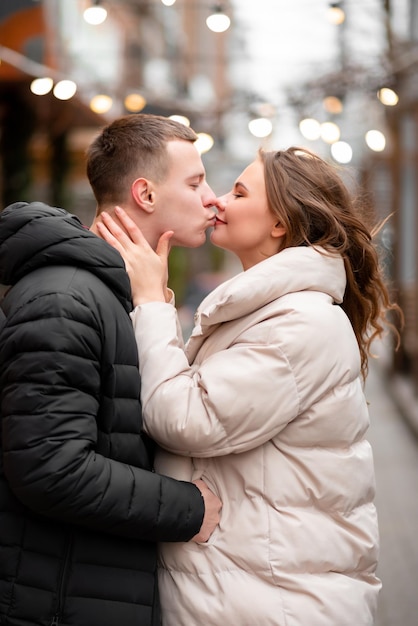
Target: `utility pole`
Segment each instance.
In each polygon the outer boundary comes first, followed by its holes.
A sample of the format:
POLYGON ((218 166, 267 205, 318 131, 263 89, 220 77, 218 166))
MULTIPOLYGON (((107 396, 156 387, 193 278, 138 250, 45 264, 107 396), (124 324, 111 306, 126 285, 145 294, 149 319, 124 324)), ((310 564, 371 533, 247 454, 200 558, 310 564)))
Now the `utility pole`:
POLYGON ((386 40, 388 48, 388 53, 389 61, 392 61, 394 45, 393 44, 393 35, 391 23, 391 0, 383 0, 383 6, 384 10, 385 20, 386 40))

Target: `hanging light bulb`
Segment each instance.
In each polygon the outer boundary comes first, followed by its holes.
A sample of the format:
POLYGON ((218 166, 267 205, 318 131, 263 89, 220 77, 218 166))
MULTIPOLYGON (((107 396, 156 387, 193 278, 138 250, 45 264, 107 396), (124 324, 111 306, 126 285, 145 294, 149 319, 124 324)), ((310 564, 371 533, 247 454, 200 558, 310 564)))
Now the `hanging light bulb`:
POLYGON ((385 136, 381 131, 377 130, 368 130, 365 136, 366 143, 370 149, 376 152, 382 152, 385 148, 386 144, 386 140, 385 136))
POLYGON ((45 95, 50 92, 53 86, 53 79, 49 77, 44 77, 42 78, 37 78, 32 81, 30 87, 31 92, 36 95, 45 95))
POLYGON ((94 0, 91 6, 85 9, 83 16, 85 21, 91 25, 98 25, 102 23, 106 20, 107 16, 107 11, 104 7, 100 6, 100 0, 94 0))
POLYGON ((125 107, 128 111, 135 112, 139 112, 145 107, 147 103, 146 98, 142 94, 138 93, 130 93, 125 97, 124 102, 125 107))
POLYGON ((323 122, 320 127, 321 132, 320 133, 322 139, 327 143, 331 144, 337 142, 340 138, 340 130, 337 124, 330 122, 323 122))
POLYGON ((110 96, 103 94, 98 94, 93 97, 90 101, 89 105, 91 110, 96 113, 101 114, 107 113, 111 109, 113 102, 112 98, 110 96))
POLYGON ((384 105, 389 106, 394 106, 399 102, 399 97, 397 93, 393 90, 387 87, 384 87, 379 90, 377 94, 378 98, 384 105))
POLYGON ((61 80, 54 86, 53 93, 56 98, 60 100, 68 100, 74 96, 77 90, 77 86, 76 83, 70 80, 61 80))
POLYGON ((170 115, 169 118, 180 123, 181 123, 186 126, 190 127, 190 119, 185 116, 181 115, 170 115))
POLYGON ((323 102, 323 106, 326 111, 332 114, 340 114, 343 110, 343 104, 341 99, 335 96, 328 96, 324 98, 323 102))
POLYGON ((330 22, 335 25, 341 25, 345 20, 345 13, 342 7, 340 2, 332 2, 329 6, 327 15, 330 22))
POLYGON ((311 140, 315 140, 319 138, 321 134, 321 127, 320 123, 316 120, 312 118, 305 118, 299 122, 299 129, 302 135, 307 139, 311 140))
POLYGON ((256 137, 261 138, 267 137, 271 134, 273 129, 273 125, 271 121, 267 118, 257 118, 252 120, 248 123, 248 127, 252 135, 256 137))
POLYGON ((217 5, 214 9, 214 12, 206 19, 206 23, 209 29, 213 31, 218 33, 226 31, 230 26, 231 21, 229 17, 223 12, 221 5, 217 5))
POLYGON ((330 151, 333 158, 338 162, 344 164, 351 162, 353 154, 353 151, 351 147, 347 142, 341 141, 337 141, 331 145, 330 151))
POLYGON ((210 134, 199 132, 197 135, 197 139, 194 143, 194 145, 200 154, 203 154, 209 151, 213 147, 214 143, 214 139, 210 134))

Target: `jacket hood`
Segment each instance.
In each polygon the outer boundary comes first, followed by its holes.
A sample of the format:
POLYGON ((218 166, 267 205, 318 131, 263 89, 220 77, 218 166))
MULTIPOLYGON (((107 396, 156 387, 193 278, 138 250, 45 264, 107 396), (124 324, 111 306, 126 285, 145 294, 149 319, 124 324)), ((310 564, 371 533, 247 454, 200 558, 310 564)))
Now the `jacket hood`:
POLYGON ((99 277, 114 293, 129 313, 132 309, 130 282, 122 259, 119 253, 104 241, 84 227, 78 218, 62 209, 49 206, 40 202, 27 203, 19 202, 6 207, 0 214, 0 284, 13 285, 27 274, 43 266, 62 265, 81 267, 99 277))
POLYGON ((318 291, 329 295, 335 303, 342 303, 346 285, 346 276, 343 259, 339 254, 332 255, 324 250, 311 247, 290 247, 261 262, 223 283, 206 297, 199 307, 195 317, 195 327, 193 335, 198 334, 206 327, 234 320, 251 313, 276 299, 289 293, 307 290, 318 291))

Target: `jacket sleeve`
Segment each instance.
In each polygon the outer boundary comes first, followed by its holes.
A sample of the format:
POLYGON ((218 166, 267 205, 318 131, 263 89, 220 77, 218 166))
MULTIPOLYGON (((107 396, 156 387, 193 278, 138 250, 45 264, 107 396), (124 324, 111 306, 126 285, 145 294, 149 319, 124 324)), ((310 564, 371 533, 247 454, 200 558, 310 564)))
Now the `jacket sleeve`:
POLYGON ((37 513, 59 520, 119 535, 154 541, 187 541, 199 531, 204 513, 204 503, 200 492, 193 484, 179 481, 108 458, 97 453, 98 432, 96 418, 100 410, 101 382, 100 372, 101 338, 96 318, 88 306, 73 306, 71 298, 56 294, 26 303, 10 317, 0 335, 2 446, 4 474, 12 491, 22 503, 37 513))
POLYGON ((210 355, 201 363, 190 366, 177 334, 176 312, 173 306, 163 303, 148 303, 136 308, 132 314, 139 353, 142 388, 142 399, 145 425, 148 432, 161 446, 174 453, 190 456, 207 457, 241 452, 255 448, 273 437, 297 416, 299 407, 298 393, 294 375, 285 356, 281 352, 278 345, 272 345, 269 340, 270 326, 259 325, 257 339, 241 336, 240 341, 223 350, 210 355))

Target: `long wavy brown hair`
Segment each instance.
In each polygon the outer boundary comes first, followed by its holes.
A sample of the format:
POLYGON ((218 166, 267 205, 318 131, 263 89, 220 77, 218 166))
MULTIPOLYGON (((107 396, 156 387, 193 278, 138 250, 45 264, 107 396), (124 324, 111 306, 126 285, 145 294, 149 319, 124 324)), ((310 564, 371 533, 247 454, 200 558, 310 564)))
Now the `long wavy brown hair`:
POLYGON ((283 151, 273 152, 258 151, 264 166, 266 191, 269 208, 286 230, 282 248, 297 246, 321 246, 325 251, 342 254, 345 264, 347 283, 343 301, 341 305, 351 322, 360 350, 362 375, 365 380, 368 370, 368 359, 371 354, 371 345, 374 339, 382 336, 386 326, 392 328, 399 343, 399 333, 390 318, 389 312, 396 312, 402 324, 402 314, 397 304, 392 302, 386 283, 377 248, 372 239, 383 224, 370 225, 371 210, 365 210, 364 201, 350 192, 340 176, 337 168, 305 148, 293 147, 283 151))

